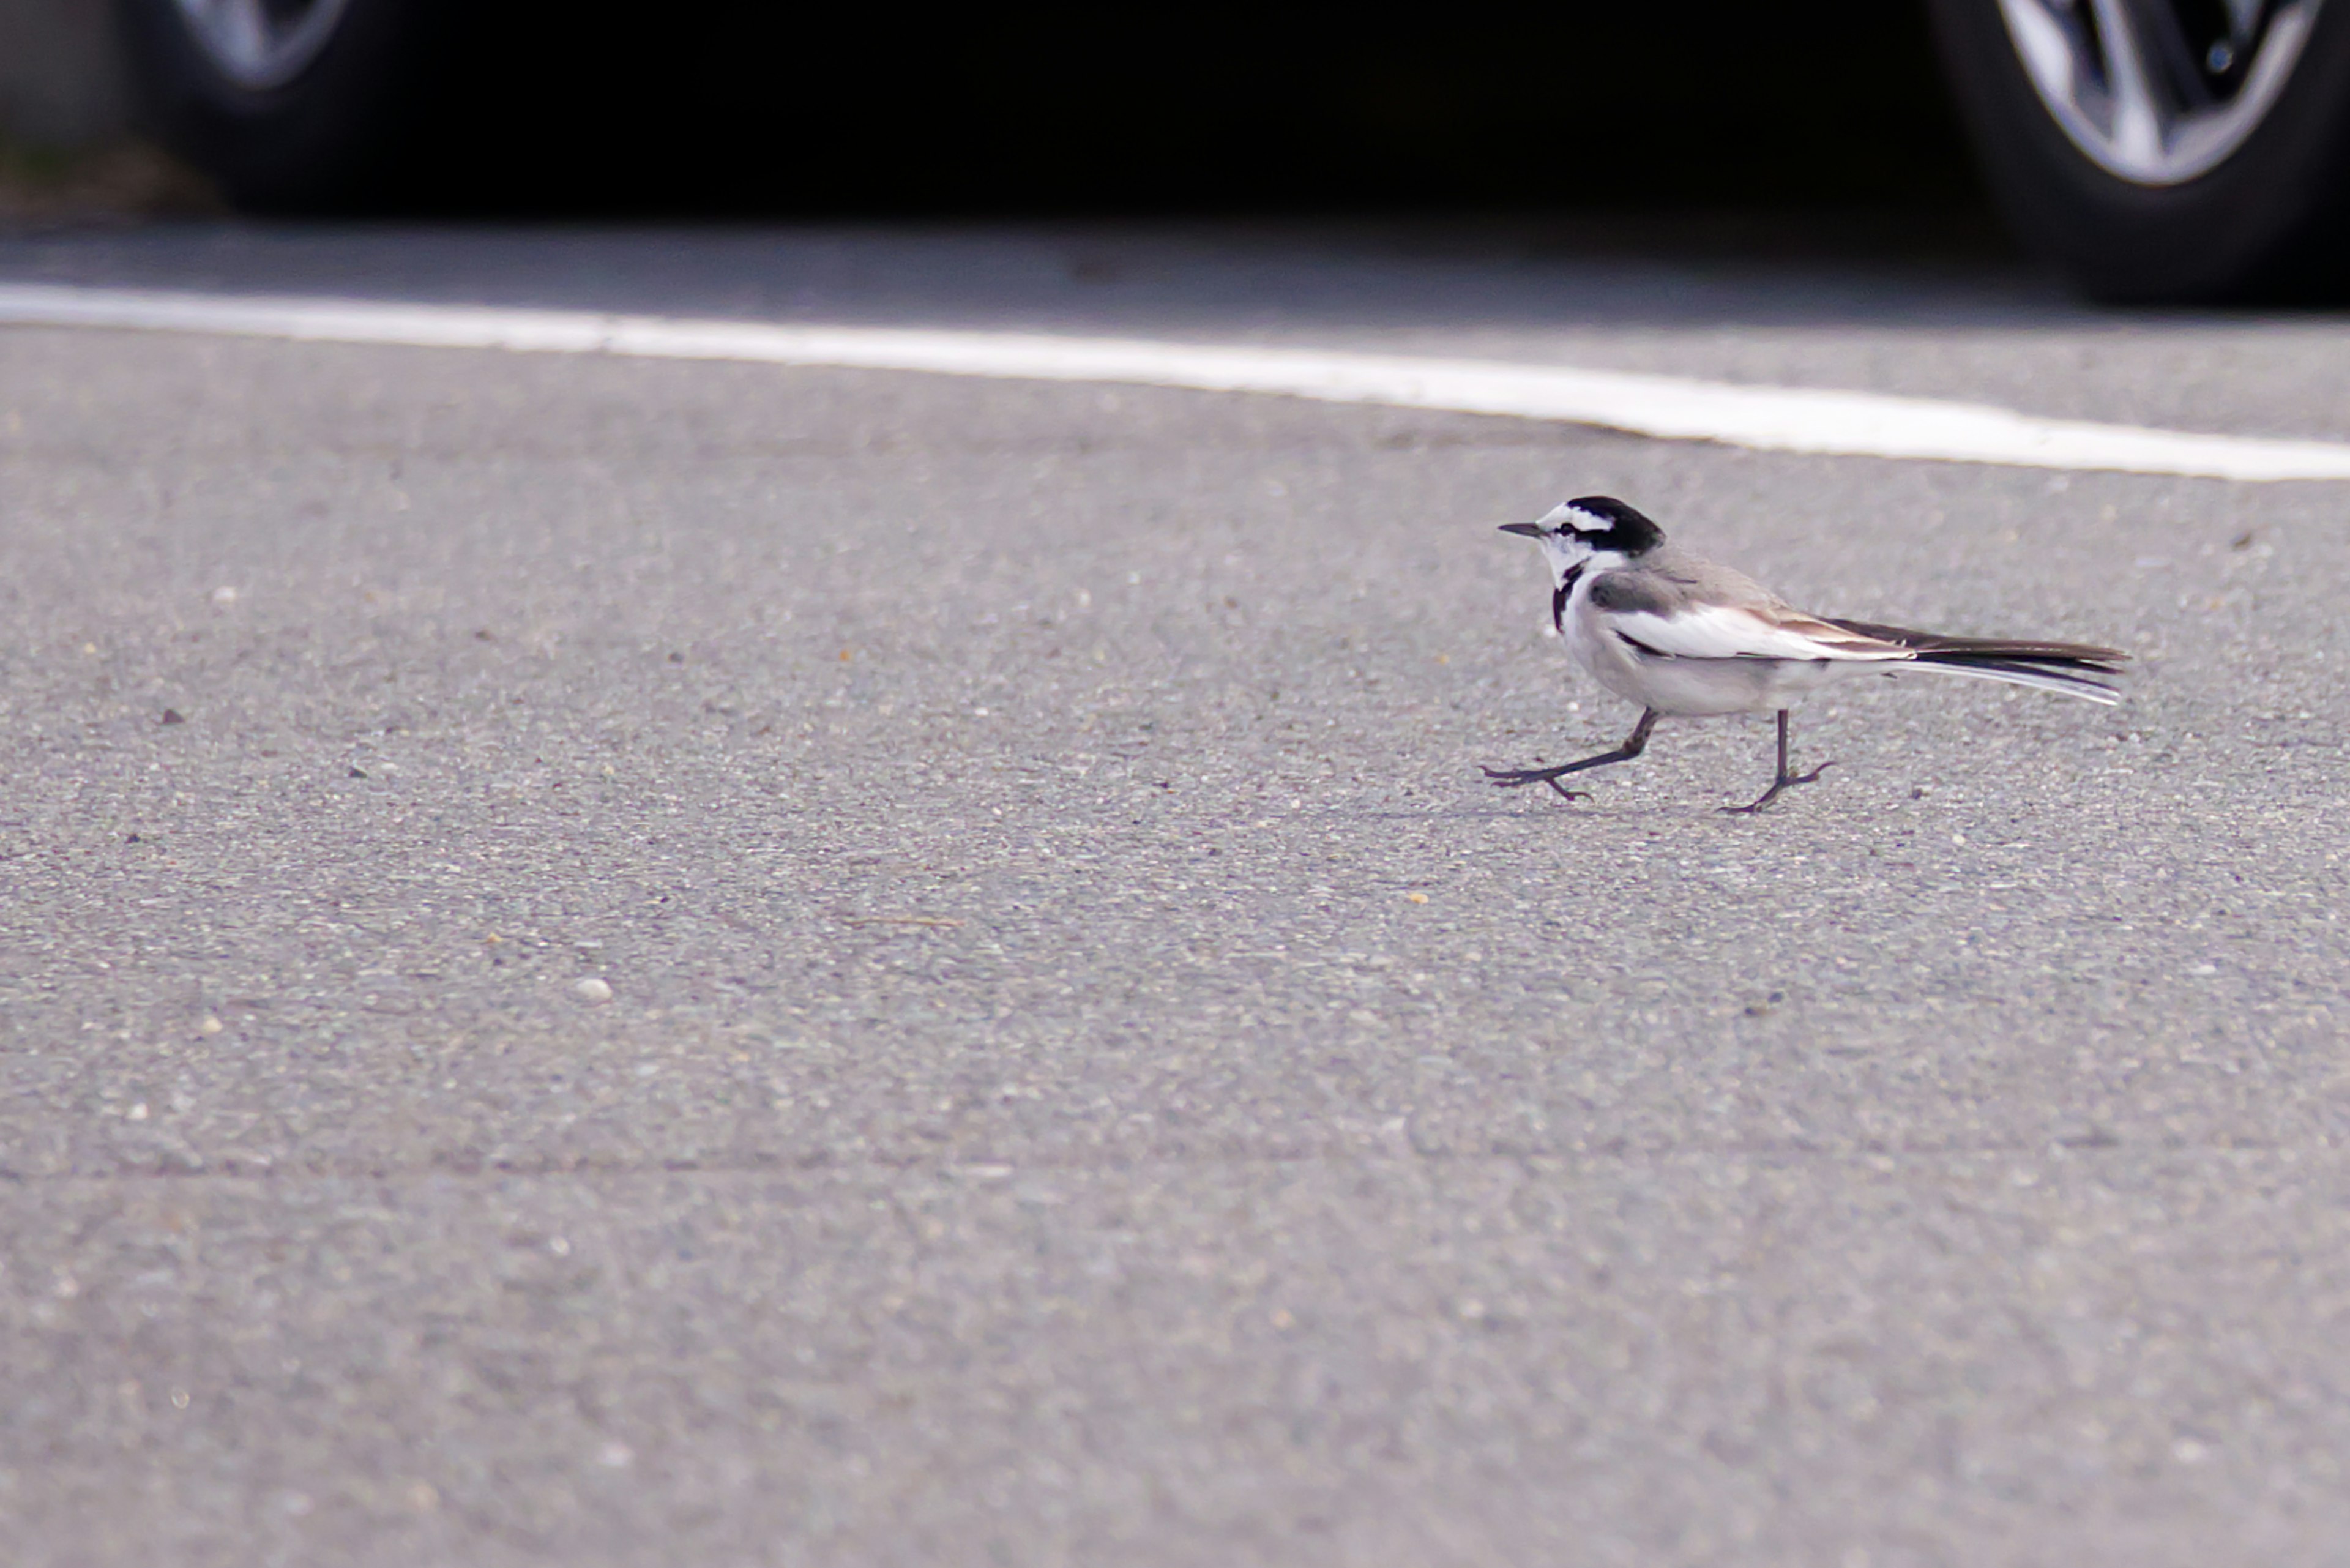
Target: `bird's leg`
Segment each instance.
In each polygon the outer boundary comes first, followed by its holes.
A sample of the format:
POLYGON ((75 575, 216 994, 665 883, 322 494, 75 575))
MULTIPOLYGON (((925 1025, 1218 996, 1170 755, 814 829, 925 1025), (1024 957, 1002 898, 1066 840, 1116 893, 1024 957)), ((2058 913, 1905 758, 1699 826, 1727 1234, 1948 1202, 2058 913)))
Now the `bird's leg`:
POLYGON ((1728 813, 1750 815, 1759 813, 1787 787, 1816 781, 1830 763, 1824 763, 1807 774, 1795 775, 1789 772, 1789 710, 1777 711, 1777 766, 1773 783, 1761 797, 1748 805, 1719 808, 1728 813))
POLYGON ((1587 792, 1571 791, 1557 782, 1563 775, 1638 758, 1659 715, 1653 710, 1646 710, 1628 737, 1617 749, 1558 766, 1523 770, 1495 770, 1489 767, 1482 770, 1497 787, 1511 788, 1542 782, 1567 799, 1588 798, 1587 792))

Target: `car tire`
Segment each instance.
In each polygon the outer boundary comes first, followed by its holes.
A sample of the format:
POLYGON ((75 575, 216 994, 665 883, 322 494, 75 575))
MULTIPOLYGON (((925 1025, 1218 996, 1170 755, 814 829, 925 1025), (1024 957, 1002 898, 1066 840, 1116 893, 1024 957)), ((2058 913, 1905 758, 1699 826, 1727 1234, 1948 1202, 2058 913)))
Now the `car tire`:
MULTIPOLYGON (((2170 181, 2156 169, 2127 178, 2099 159, 2095 136, 2067 129, 2025 59, 2001 0, 1930 0, 1938 47, 1987 183, 2019 238, 2093 297, 2116 303, 2210 303, 2258 300, 2334 300, 2350 292, 2350 0, 2328 0, 2318 7, 2281 87, 2252 100, 2247 86, 2238 98, 2256 104, 2214 162, 2170 181)), ((2095 17, 2089 0, 2043 7, 2053 16, 2095 17)))
POLYGON ((139 123, 177 154, 215 180, 234 205, 265 213, 355 211, 380 204, 411 164, 409 131, 431 95, 427 79, 441 7, 430 0, 320 0, 269 7, 255 0, 207 5, 193 0, 117 0, 139 123), (236 11, 292 25, 276 35, 207 33, 204 17, 236 11))

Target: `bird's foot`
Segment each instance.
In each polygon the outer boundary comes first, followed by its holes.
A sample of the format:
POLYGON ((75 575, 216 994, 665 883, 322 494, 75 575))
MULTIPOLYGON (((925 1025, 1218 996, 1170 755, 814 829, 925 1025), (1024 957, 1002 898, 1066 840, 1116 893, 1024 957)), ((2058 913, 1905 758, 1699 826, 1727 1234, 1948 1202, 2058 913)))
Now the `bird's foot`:
POLYGON ((1758 799, 1746 805, 1717 808, 1725 814, 1737 815, 1756 815, 1770 805, 1785 788, 1817 781, 1827 767, 1835 765, 1832 761, 1821 764, 1807 774, 1797 775, 1783 775, 1758 799))
POLYGON ((1564 798, 1570 801, 1591 798, 1589 793, 1571 790, 1559 783, 1560 776, 1570 769, 1563 768, 1544 768, 1515 770, 1498 770, 1484 766, 1482 770, 1489 781, 1499 788, 1513 788, 1539 783, 1547 784, 1564 798))

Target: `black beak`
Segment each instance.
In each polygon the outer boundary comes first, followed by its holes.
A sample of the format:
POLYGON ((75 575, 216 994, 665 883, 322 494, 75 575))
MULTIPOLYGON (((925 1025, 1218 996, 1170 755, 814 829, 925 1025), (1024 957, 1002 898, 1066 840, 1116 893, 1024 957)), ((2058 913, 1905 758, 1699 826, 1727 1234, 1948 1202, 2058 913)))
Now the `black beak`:
POLYGON ((1543 537, 1545 532, 1539 524, 1529 522, 1517 522, 1499 525, 1500 531, 1535 539, 1543 537))

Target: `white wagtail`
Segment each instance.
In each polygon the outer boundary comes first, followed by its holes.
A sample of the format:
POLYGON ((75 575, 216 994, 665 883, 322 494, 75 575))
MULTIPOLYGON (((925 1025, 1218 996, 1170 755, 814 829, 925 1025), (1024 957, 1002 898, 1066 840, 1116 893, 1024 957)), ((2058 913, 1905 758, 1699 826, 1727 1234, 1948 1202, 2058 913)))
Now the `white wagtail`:
POLYGON ((2111 704, 2118 694, 2093 676, 2116 674, 2127 655, 2108 648, 2050 641, 1957 638, 1807 614, 1733 570, 1690 556, 1668 545, 1659 525, 1622 501, 1595 495, 1565 502, 1536 522, 1504 524, 1501 530, 1535 539, 1553 568, 1553 622, 1581 665, 1606 689, 1644 708, 1629 737, 1617 749, 1558 766, 1484 773, 1500 788, 1544 783, 1571 801, 1582 794, 1557 782, 1565 775, 1638 757, 1659 717, 1702 717, 1776 711, 1777 771, 1770 788, 1752 804, 1723 810, 1757 813, 1791 785, 1814 781, 1829 763, 1797 776, 1788 769, 1789 710, 1794 703, 1830 680, 1866 672, 1918 670, 1999 680, 2111 704))

